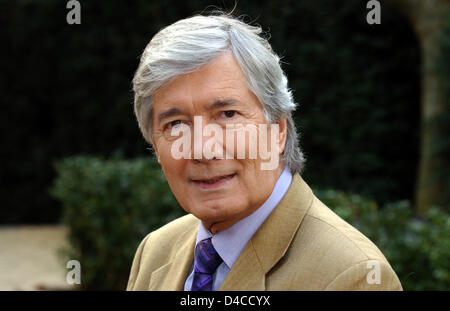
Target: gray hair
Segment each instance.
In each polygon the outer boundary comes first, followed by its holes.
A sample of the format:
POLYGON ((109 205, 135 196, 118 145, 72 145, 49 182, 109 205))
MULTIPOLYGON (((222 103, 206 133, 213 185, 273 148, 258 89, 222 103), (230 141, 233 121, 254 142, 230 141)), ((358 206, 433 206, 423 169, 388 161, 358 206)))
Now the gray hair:
POLYGON ((205 16, 199 15, 179 21, 159 31, 152 39, 143 52, 139 65, 133 79, 134 101, 134 109, 140 128, 145 139, 153 145, 152 118, 152 96, 158 88, 180 75, 195 71, 225 51, 231 51, 245 75, 249 88, 255 95, 262 105, 266 121, 272 123, 280 121, 283 117, 287 117, 287 130, 286 143, 282 159, 292 172, 301 172, 305 159, 298 142, 298 137, 292 115, 296 107, 292 94, 287 85, 287 79, 280 65, 280 58, 275 54, 267 40, 260 35, 262 31, 260 27, 249 25, 227 14, 205 16))

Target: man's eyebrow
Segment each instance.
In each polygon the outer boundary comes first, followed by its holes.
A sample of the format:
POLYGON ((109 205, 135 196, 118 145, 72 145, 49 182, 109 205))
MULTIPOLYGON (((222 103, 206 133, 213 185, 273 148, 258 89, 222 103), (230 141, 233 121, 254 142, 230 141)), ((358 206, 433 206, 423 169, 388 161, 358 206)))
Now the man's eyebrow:
MULTIPOLYGON (((222 99, 216 100, 210 103, 207 107, 210 109, 214 109, 226 107, 231 106, 239 105, 241 103, 237 100, 232 98, 228 98, 226 99, 222 99)), ((160 124, 164 119, 165 119, 173 116, 182 114, 182 112, 179 108, 175 107, 174 107, 162 112, 158 115, 158 120, 160 124)))
POLYGON ((161 121, 167 118, 177 115, 182 114, 181 110, 178 108, 174 107, 162 112, 158 115, 158 120, 160 124, 161 122, 161 121))
POLYGON ((222 99, 213 101, 212 103, 208 104, 208 108, 210 109, 225 108, 223 107, 234 106, 238 105, 241 103, 237 100, 232 98, 228 98, 226 99, 222 99))

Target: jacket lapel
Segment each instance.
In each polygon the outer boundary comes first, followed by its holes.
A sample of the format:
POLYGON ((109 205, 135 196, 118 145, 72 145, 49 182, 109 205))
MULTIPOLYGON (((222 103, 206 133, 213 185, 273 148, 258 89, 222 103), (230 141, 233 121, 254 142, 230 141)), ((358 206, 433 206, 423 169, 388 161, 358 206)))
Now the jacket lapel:
POLYGON ((222 284, 219 290, 265 290, 265 276, 279 260, 283 257, 290 245, 297 231, 304 216, 311 205, 314 197, 312 191, 309 187, 303 180, 297 172, 293 177, 292 183, 284 197, 251 239, 235 263, 222 284))
POLYGON ((184 288, 184 284, 189 272, 189 270, 193 262, 194 252, 197 230, 198 225, 194 227, 195 230, 191 229, 187 230, 184 234, 181 235, 176 243, 175 248, 177 251, 170 262, 157 269, 152 273, 149 285, 149 290, 164 290, 171 291, 176 290, 181 292, 184 288))
POLYGON ((252 242, 252 240, 250 240, 226 277, 219 290, 229 291, 230 290, 250 290, 261 291, 265 289, 265 272, 252 242))

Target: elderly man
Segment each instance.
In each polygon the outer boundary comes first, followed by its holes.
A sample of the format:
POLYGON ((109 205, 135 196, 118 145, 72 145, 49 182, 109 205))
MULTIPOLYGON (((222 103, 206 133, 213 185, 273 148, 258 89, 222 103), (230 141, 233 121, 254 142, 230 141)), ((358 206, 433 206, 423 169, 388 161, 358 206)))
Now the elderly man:
POLYGON ((153 148, 171 189, 181 206, 188 214, 147 235, 138 247, 132 266, 127 290, 395 290, 402 290, 399 280, 380 250, 362 234, 340 218, 316 198, 300 175, 304 160, 298 141, 292 114, 296 106, 277 56, 272 50, 267 40, 260 36, 261 30, 227 15, 194 16, 179 21, 162 30, 154 36, 144 51, 133 81, 135 96, 135 112, 143 135, 153 148), (268 151, 271 157, 263 156, 262 150, 268 151), (274 159, 277 165, 266 165, 274 159))

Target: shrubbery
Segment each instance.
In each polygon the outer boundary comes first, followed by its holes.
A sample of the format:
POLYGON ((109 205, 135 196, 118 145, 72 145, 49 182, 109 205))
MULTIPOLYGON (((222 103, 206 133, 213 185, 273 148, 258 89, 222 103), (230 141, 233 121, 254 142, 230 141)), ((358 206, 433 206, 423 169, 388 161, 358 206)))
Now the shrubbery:
POLYGON ((90 157, 80 156, 67 159, 56 164, 57 177, 51 191, 52 196, 60 200, 63 205, 63 222, 69 229, 69 240, 71 248, 64 251, 64 260, 75 259, 80 261, 82 272, 82 288, 90 290, 123 290, 126 286, 133 257, 139 243, 147 233, 184 214, 183 210, 179 207, 168 186, 162 171, 152 159, 138 159, 130 161, 119 159, 106 160, 96 157, 90 157))
MULTIPOLYGON (((55 165, 58 174, 51 191, 53 196, 63 203, 63 221, 69 228, 69 237, 71 249, 65 250, 65 259, 76 259, 80 261, 82 270, 82 288, 92 290, 120 290, 125 289, 134 254, 140 241, 147 233, 184 214, 183 210, 177 204, 157 163, 150 159, 123 160, 118 158, 106 160, 96 157, 79 156, 64 160, 55 165)), ((379 208, 375 202, 358 195, 348 194, 332 190, 315 190, 315 194, 329 207, 371 239, 383 252, 398 275, 405 290, 417 290, 428 289, 439 290, 450 289, 450 219, 448 214, 437 209, 431 209, 424 217, 418 217, 413 214, 411 207, 407 201, 392 203, 379 208)))
POLYGON ((354 226, 374 242, 382 251, 397 274, 405 290, 450 290, 450 219, 449 214, 437 208, 432 208, 423 216, 419 217, 413 213, 413 209, 408 201, 401 201, 387 204, 379 208, 375 202, 366 199, 358 195, 347 194, 336 191, 329 190, 325 191, 315 191, 316 195, 339 215, 354 226))

